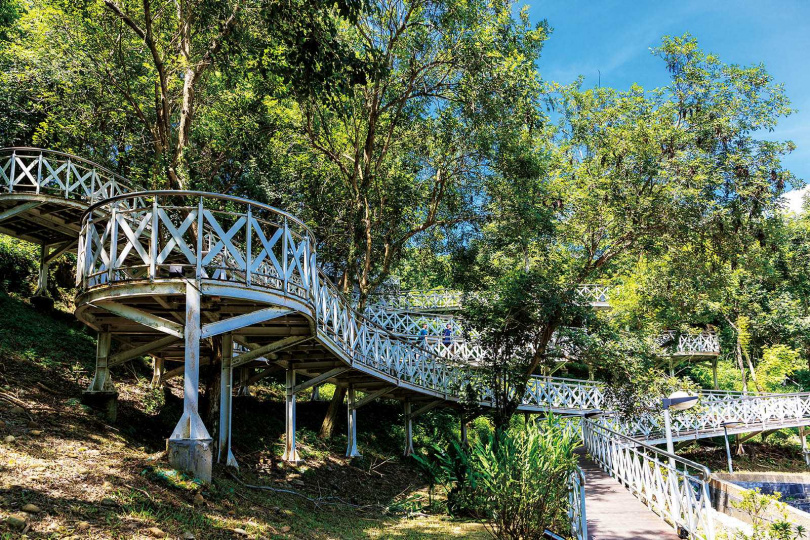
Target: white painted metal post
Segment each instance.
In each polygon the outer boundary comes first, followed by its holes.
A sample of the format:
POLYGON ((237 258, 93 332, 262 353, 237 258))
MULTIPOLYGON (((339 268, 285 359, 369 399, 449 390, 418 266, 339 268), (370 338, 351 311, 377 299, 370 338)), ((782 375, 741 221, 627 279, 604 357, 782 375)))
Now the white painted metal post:
POLYGON ((246 366, 239 368, 239 379, 240 381, 238 395, 244 397, 250 397, 250 386, 247 384, 251 374, 251 368, 246 366))
POLYGON ((34 294, 36 296, 47 296, 47 292, 49 271, 49 263, 48 259, 49 247, 43 244, 40 249, 40 255, 38 279, 37 287, 34 294))
POLYGON ((238 468, 238 465, 231 451, 232 403, 232 375, 233 371, 231 367, 233 356, 233 341, 232 334, 227 333, 222 336, 222 352, 220 386, 220 412, 218 446, 218 456, 217 461, 221 463, 224 459, 227 465, 238 468))
POLYGON ((108 360, 111 344, 111 333, 104 331, 99 333, 97 341, 96 364, 95 374, 88 391, 93 392, 114 392, 116 391, 110 376, 108 366, 108 360))
POLYGON ((349 384, 347 393, 348 433, 347 440, 348 438, 346 457, 360 457, 361 455, 357 449, 356 426, 356 395, 354 385, 349 384))
POLYGON ((412 403, 407 399, 404 404, 405 416, 405 443, 404 456, 410 456, 414 452, 413 445, 412 418, 412 403))
POLYGON ((89 406, 101 409, 109 422, 115 422, 117 414, 117 392, 109 373, 108 362, 111 345, 111 333, 107 331, 101 331, 98 336, 97 342, 96 365, 94 377, 88 389, 82 396, 82 401, 89 406))
POLYGON ((168 442, 169 458, 170 464, 177 469, 190 472, 205 482, 210 482, 212 465, 212 439, 199 415, 198 409, 199 395, 200 343, 200 292, 198 282, 188 281, 186 285, 186 311, 184 332, 185 348, 184 387, 184 411, 168 442))
POLYGON ((152 358, 153 376, 150 384, 151 388, 156 388, 161 386, 161 379, 164 372, 164 359, 159 356, 153 356, 152 358))
POLYGON ((810 467, 810 454, 807 447, 807 438, 806 428, 802 426, 803 427, 799 427, 799 433, 801 444, 802 452, 807 466, 810 467))
POLYGON ((285 449, 282 460, 296 464, 300 459, 297 452, 295 434, 296 436, 296 396, 294 390, 296 383, 296 373, 295 369, 286 369, 286 376, 285 409, 285 425, 286 429, 285 442, 285 449))

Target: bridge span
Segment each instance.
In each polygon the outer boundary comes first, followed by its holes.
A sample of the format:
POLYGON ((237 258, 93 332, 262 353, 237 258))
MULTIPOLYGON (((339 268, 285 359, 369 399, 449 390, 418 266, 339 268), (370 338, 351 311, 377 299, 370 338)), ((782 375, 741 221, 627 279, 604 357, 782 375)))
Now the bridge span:
MULTIPOLYGON (((403 401, 406 415, 406 453, 412 450, 411 423, 416 416, 437 406, 460 408, 466 391, 472 386, 479 404, 490 405, 492 393, 470 355, 480 353, 471 347, 440 351, 409 338, 418 323, 417 309, 429 309, 443 322, 459 306, 460 296, 433 292, 375 299, 362 314, 319 268, 315 238, 305 224, 286 212, 249 200, 217 194, 185 191, 134 191, 129 183, 103 168, 66 154, 29 148, 0 150, 0 232, 41 244, 45 280, 48 262, 60 252, 77 251, 77 317, 99 333, 95 375, 85 397, 114 415, 117 392, 109 369, 148 354, 155 359, 156 382, 181 373, 184 378, 184 411, 168 441, 170 463, 207 481, 214 460, 237 466, 231 450, 231 411, 235 369, 245 385, 279 368, 285 370, 285 460, 299 461, 296 445, 296 395, 327 381, 347 388, 348 456, 360 455, 356 440, 357 410, 382 397, 403 401), (215 442, 198 413, 199 369, 217 358, 221 377, 220 425, 215 442)), ((666 520, 698 539, 715 537, 707 494, 708 469, 654 448, 662 441, 661 423, 653 412, 629 423, 606 416, 598 420, 581 418, 583 438, 593 460, 666 520)), ((810 425, 809 394, 742 396, 732 393, 704 392, 701 409, 674 417, 675 441, 716 436, 725 420, 742 422, 729 432, 745 432, 810 425)), ((521 400, 520 411, 594 417, 606 408, 605 393, 598 382, 534 376, 521 400)), ((572 477, 572 521, 577 538, 586 537, 581 481, 572 477)), ((584 285, 579 295, 596 309, 608 309, 607 289, 584 285)))

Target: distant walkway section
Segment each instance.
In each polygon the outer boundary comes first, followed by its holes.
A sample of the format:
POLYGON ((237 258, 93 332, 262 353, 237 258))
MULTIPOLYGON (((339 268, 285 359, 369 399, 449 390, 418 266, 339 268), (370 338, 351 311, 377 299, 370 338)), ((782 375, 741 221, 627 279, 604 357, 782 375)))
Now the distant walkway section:
POLYGON ((585 456, 580 456, 579 463, 585 474, 586 511, 588 526, 588 538, 594 540, 632 539, 637 540, 678 540, 678 536, 671 527, 636 498, 623 485, 600 469, 598 465, 585 456))

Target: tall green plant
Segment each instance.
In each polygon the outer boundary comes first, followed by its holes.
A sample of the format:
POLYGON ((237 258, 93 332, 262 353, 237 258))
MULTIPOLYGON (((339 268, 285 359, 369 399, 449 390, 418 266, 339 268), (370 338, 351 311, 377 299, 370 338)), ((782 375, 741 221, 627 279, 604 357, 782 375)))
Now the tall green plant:
POLYGON ((494 537, 500 539, 528 540, 542 538, 547 528, 564 534, 571 528, 567 515, 569 478, 575 469, 577 460, 574 451, 580 442, 574 430, 554 417, 543 420, 517 424, 506 430, 498 430, 473 438, 467 448, 455 442, 445 451, 434 448, 427 457, 417 457, 424 470, 429 472, 431 484, 443 483, 448 493, 448 509, 452 512, 481 517, 494 537))

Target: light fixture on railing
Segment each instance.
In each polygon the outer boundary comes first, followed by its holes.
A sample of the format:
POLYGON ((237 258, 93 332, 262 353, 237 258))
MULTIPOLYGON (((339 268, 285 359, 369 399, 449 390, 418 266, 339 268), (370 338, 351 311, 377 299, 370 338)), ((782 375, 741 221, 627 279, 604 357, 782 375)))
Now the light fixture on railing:
POLYGON ((729 443, 728 434, 728 428, 733 428, 742 426, 745 423, 738 421, 723 421, 721 424, 723 428, 724 432, 725 445, 727 456, 727 460, 729 473, 733 473, 732 457, 729 443))
MULTIPOLYGON (((674 446, 672 436, 670 413, 670 409, 678 411, 681 410, 686 410, 695 406, 699 400, 699 396, 692 396, 683 391, 676 391, 667 398, 662 398, 662 404, 665 427, 667 447, 668 454, 674 455, 674 446)), ((669 457, 670 465, 675 467, 675 461, 673 457, 669 457)))

